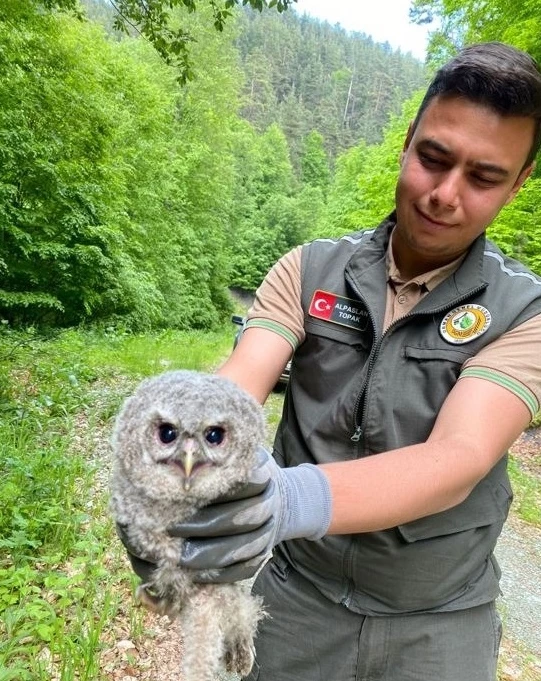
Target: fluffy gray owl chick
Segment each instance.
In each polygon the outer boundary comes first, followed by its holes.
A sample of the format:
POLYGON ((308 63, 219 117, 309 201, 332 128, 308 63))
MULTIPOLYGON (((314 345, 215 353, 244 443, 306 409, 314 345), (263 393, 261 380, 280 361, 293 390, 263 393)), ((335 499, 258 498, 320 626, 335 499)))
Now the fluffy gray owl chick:
POLYGON ((139 587, 138 595, 145 605, 158 612, 180 618, 184 641, 182 681, 215 681, 222 667, 245 676, 254 664, 253 639, 263 612, 260 599, 251 595, 247 584, 196 584, 191 581, 190 571, 181 569, 178 564, 183 539, 168 536, 167 527, 189 517, 200 507, 238 486, 247 476, 255 461, 257 446, 264 441, 264 423, 261 406, 249 395, 229 380, 218 376, 189 371, 172 371, 143 381, 132 396, 126 400, 117 418, 113 435, 113 466, 111 507, 115 520, 125 527, 132 550, 140 557, 158 563, 151 582, 139 587))

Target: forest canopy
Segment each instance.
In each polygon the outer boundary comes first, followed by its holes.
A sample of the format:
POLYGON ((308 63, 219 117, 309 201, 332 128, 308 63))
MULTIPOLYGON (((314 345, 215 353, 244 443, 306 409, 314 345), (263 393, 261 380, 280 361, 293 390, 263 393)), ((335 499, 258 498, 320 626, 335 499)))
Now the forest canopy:
MULTIPOLYGON (((227 20, 232 16, 234 8, 241 5, 250 7, 261 12, 266 8, 273 8, 281 13, 298 0, 208 0, 205 4, 203 0, 126 0, 109 0, 109 5, 114 11, 113 25, 118 30, 129 34, 134 30, 149 41, 167 64, 176 65, 179 82, 184 83, 194 76, 190 55, 190 44, 195 40, 195 36, 183 22, 179 27, 175 10, 182 9, 192 13, 202 8, 210 8, 209 21, 217 31, 223 31, 227 20)), ((79 0, 30 0, 50 10, 55 9, 68 11, 80 16, 79 0)))
MULTIPOLYGON (((286 3, 184 1, 167 10, 172 26, 189 34, 190 79, 179 78, 179 70, 137 32, 119 33, 112 4, 99 0, 36 0, 26 3, 4 0, 0 8, 0 215, 2 231, 0 317, 9 326, 65 326, 88 323, 138 330, 162 328, 212 328, 222 324, 231 310, 230 288, 254 291, 272 264, 286 251, 316 236, 337 236, 356 229, 376 225, 392 208, 399 152, 430 72, 417 60, 369 37, 300 15, 286 3), (230 12, 216 31, 215 16, 218 7, 230 12)), ((418 20, 440 13, 440 31, 433 34, 430 49, 432 64, 470 40, 503 37, 535 53, 539 46, 524 9, 511 32, 505 4, 483 19, 474 3, 465 3, 460 21, 458 3, 417 0, 413 11, 418 20)), ((503 249, 541 271, 538 204, 539 180, 535 175, 490 230, 503 249)))

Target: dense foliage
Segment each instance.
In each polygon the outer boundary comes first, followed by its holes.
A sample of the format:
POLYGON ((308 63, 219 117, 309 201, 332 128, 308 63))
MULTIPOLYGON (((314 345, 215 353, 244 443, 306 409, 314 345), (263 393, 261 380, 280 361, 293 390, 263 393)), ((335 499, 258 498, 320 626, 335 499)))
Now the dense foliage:
MULTIPOLYGON (((279 100, 288 93, 273 78, 269 80, 276 120, 249 122, 238 114, 245 99, 243 70, 252 52, 238 48, 242 38, 253 42, 258 31, 286 31, 276 44, 287 45, 287 30, 296 37, 295 60, 300 60, 301 20, 294 15, 291 24, 267 24, 265 16, 240 16, 217 31, 211 29, 215 5, 199 2, 196 13, 187 8, 177 18, 194 39, 190 51, 195 77, 182 87, 177 83, 177 69, 168 67, 145 40, 114 34, 109 6, 98 0, 87 0, 83 9, 106 23, 84 20, 82 7, 77 15, 52 10, 78 8, 72 0, 21 2, 6 0, 0 8, 0 161, 0 216, 2 233, 0 314, 9 324, 63 326, 89 321, 135 329, 212 327, 223 321, 230 309, 227 286, 255 289, 272 263, 285 251, 315 234, 331 186, 333 134, 323 127, 324 116, 303 119, 296 135, 284 125, 279 100)), ((327 26, 316 45, 317 21, 305 25, 317 57, 332 34, 327 26)), ((346 52, 347 38, 338 30, 334 69, 340 69, 339 55, 346 52)), ((269 63, 276 75, 278 51, 269 63)), ((361 48, 357 37, 351 44, 352 53, 361 48)), ((380 49, 382 60, 393 56, 380 49)), ((292 66, 299 79, 300 65, 292 66)))
POLYGON ((422 64, 410 55, 391 50, 388 44, 377 44, 365 34, 349 33, 338 27, 289 11, 282 15, 267 13, 260 15, 252 11, 242 13, 237 42, 245 75, 242 113, 259 130, 265 130, 272 122, 278 122, 287 136, 291 149, 293 163, 297 168, 305 136, 315 129, 323 136, 325 147, 332 159, 362 139, 369 144, 379 142, 390 113, 397 114, 404 100, 425 83, 425 73, 422 64))
MULTIPOLYGON (((218 31, 223 31, 227 21, 232 15, 234 8, 241 5, 250 7, 261 12, 266 8, 275 8, 279 13, 284 11, 297 0, 205 0, 136 0, 107 0, 114 11, 114 18, 112 24, 116 30, 130 34, 134 31, 148 40, 166 63, 175 65, 179 82, 184 83, 194 77, 194 72, 190 46, 197 38, 197 34, 190 30, 189 22, 179 22, 175 9, 180 8, 190 13, 202 10, 206 17, 208 26, 212 26, 218 31)), ((71 12, 75 15, 80 16, 79 0, 28 0, 49 10, 57 9, 71 12)))
POLYGON ((172 73, 146 44, 134 40, 115 43, 106 38, 99 26, 64 16, 47 15, 15 4, 0 11, 0 59, 3 76, 0 82, 0 209, 2 237, 0 308, 5 319, 15 323, 73 324, 85 319, 122 319, 131 327, 171 326, 181 328, 212 325, 214 318, 227 311, 228 264, 224 248, 226 216, 234 185, 229 148, 229 120, 235 115, 236 93, 231 39, 215 33, 215 40, 199 41, 196 46, 198 57, 206 66, 200 77, 181 92, 172 73), (223 78, 223 63, 230 63, 230 78, 223 78))
MULTIPOLYGON (((210 328, 222 323, 231 310, 228 286, 254 291, 273 262, 289 249, 317 235, 335 235, 377 223, 392 209, 399 154, 407 125, 418 105, 424 71, 411 57, 288 10, 285 14, 236 9, 218 32, 212 28, 216 2, 197 2, 197 11, 171 9, 171 20, 190 32, 193 79, 181 87, 176 69, 166 64, 147 41, 114 33, 112 12, 102 0, 86 0, 79 17, 54 10, 80 7, 72 0, 5 0, 0 7, 0 200, 1 255, 0 317, 10 324, 64 326, 87 322, 137 329, 166 328, 210 328)), ((522 7, 512 27, 508 8, 498 0, 485 16, 475 4, 416 0, 417 20, 439 13, 442 28, 432 39, 432 59, 449 54, 467 40, 502 38, 538 53, 536 14, 522 7)), ((534 176, 490 229, 491 236, 507 251, 541 272, 539 177, 534 176)))

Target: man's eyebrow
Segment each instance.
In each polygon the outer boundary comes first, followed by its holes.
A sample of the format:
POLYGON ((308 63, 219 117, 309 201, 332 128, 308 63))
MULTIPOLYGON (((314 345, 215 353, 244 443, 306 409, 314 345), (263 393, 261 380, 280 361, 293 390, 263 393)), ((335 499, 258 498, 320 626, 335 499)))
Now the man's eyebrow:
MULTIPOLYGON (((502 178, 509 176, 509 171, 501 166, 489 162, 479 161, 475 161, 470 164, 474 169, 501 176, 502 178)), ((419 142, 418 146, 421 150, 426 149, 430 149, 441 154, 452 157, 453 155, 452 151, 447 147, 434 139, 424 139, 419 142)))
POLYGON ((479 161, 480 162, 475 162, 471 165, 476 169, 503 177, 508 177, 510 173, 508 170, 500 166, 491 163, 479 161))
POLYGON ((440 153, 447 155, 452 156, 451 150, 444 145, 433 139, 427 138, 419 141, 417 147, 423 149, 427 148, 440 153))

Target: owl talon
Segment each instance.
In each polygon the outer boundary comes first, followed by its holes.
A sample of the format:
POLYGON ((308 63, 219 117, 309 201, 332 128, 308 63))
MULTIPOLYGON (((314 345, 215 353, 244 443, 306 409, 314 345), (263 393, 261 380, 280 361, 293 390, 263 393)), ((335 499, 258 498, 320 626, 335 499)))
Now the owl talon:
POLYGON ((142 606, 155 613, 162 615, 167 614, 167 603, 166 599, 160 597, 152 592, 152 584, 148 583, 139 586, 136 591, 136 597, 142 606))
POLYGON ((236 642, 225 652, 225 660, 226 670, 232 673, 236 673, 242 676, 246 676, 251 671, 255 657, 253 645, 249 642, 236 642))

